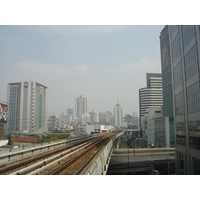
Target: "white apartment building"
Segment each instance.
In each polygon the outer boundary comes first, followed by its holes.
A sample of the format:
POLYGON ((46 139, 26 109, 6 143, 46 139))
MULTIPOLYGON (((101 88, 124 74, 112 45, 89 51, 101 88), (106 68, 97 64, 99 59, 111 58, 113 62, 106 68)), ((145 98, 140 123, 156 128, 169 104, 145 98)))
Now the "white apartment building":
POLYGON ((87 98, 83 98, 83 96, 81 95, 77 98, 75 98, 75 114, 74 112, 75 117, 79 118, 80 123, 81 122, 82 116, 83 114, 87 112, 87 98))
POLYGON ((90 122, 95 122, 93 123, 98 122, 99 122, 99 119, 98 112, 94 111, 96 110, 94 108, 91 113, 90 111, 90 122))
POLYGON ((87 124, 86 127, 86 134, 88 135, 96 133, 106 133, 110 131, 114 130, 114 126, 110 125, 106 125, 94 124, 87 124))
POLYGON ((86 124, 86 123, 90 122, 90 114, 88 113, 84 113, 82 116, 82 125, 86 124))
POLYGON ((154 119, 160 117, 162 117, 163 116, 162 111, 162 107, 160 106, 156 106, 158 107, 149 107, 147 110, 147 112, 144 117, 143 124, 145 135, 147 138, 149 146, 150 145, 153 143, 154 145, 155 143, 155 123, 154 119))
POLYGON ((122 126, 122 121, 123 123, 122 118, 122 108, 119 104, 118 102, 114 108, 114 122, 115 126, 120 127, 122 126))

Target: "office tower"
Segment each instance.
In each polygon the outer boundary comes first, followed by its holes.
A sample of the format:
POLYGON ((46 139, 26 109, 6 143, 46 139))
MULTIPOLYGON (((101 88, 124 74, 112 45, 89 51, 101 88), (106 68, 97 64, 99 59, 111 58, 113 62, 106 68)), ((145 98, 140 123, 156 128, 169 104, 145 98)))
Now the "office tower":
MULTIPOLYGON (((174 117, 174 122, 176 157, 176 174, 200 174, 200 105, 200 60, 199 62, 200 54, 200 25, 185 25, 181 26, 175 25, 172 26, 166 26, 161 33, 161 35, 167 32, 169 41, 169 46, 166 42, 165 47, 163 43, 162 46, 163 51, 168 48, 170 53, 166 54, 166 60, 168 55, 170 55, 172 76, 173 107, 174 117)), ((163 58, 163 62, 166 62, 163 58)))
POLYGON ((9 107, 8 114, 9 118, 8 119, 8 134, 12 131, 16 131, 32 133, 40 133, 47 132, 47 97, 48 91, 47 87, 43 85, 36 82, 28 81, 21 81, 23 82, 13 83, 8 83, 7 98, 9 107))
POLYGON ((119 104, 118 102, 114 108, 114 125, 118 127, 121 127, 122 125, 122 108, 119 104))
POLYGON ((98 122, 99 122, 99 119, 98 112, 94 111, 96 110, 94 108, 91 113, 90 111, 90 122, 95 122, 93 123, 98 122))
POLYGON ((83 97, 81 94, 79 97, 75 99, 75 117, 79 118, 80 123, 82 119, 82 115, 87 112, 87 98, 83 98, 83 97))
POLYGON ((160 36, 160 40, 161 58, 162 79, 163 89, 163 118, 158 120, 157 137, 158 138, 157 142, 162 146, 170 147, 174 147, 175 146, 174 139, 174 123, 173 108, 173 104, 172 83, 172 78, 171 63, 171 59, 169 43, 169 35, 168 26, 166 26, 163 30, 160 36), (169 141, 169 143, 165 145, 164 146, 165 141, 169 141), (163 124, 163 127, 162 127, 158 124, 163 124), (166 130, 169 130, 169 133, 166 132, 166 130))
POLYGON ((144 118, 144 117, 147 113, 147 109, 150 107, 161 106, 163 105, 163 100, 162 81, 162 74, 158 73, 147 73, 146 75, 147 81, 147 87, 139 89, 139 100, 140 118, 140 127, 141 131, 143 129, 142 124, 143 124, 142 122, 144 118))

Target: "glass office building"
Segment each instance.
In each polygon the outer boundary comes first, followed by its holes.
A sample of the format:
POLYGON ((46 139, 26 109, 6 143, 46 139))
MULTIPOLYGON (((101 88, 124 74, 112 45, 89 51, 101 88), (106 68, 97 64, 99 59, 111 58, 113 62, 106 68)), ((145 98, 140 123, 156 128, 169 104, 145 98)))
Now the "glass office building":
MULTIPOLYGON (((200 72, 199 74, 200 66, 200 59, 199 61, 200 53, 200 26, 198 25, 192 26, 194 25, 173 25, 171 26, 166 26, 161 33, 161 38, 163 33, 168 34, 169 45, 165 42, 161 43, 162 48, 169 52, 168 54, 171 65, 172 82, 173 104, 173 108, 174 116, 176 157, 176 174, 200 174, 200 72)), ((162 57, 167 59, 167 53, 165 53, 166 56, 162 57)))
MULTIPOLYGON (((164 26, 166 27, 162 30, 160 37, 161 60, 162 79, 163 89, 163 118, 162 120, 168 121, 166 125, 165 123, 165 127, 168 126, 169 126, 169 139, 170 137, 169 145, 170 147, 174 147, 175 146, 174 137, 174 123, 173 104, 173 98, 172 83, 172 79, 171 60, 170 50, 169 41, 169 31, 168 26, 164 26)), ((161 145, 164 144, 164 140, 163 142, 161 139, 159 140, 161 145)), ((159 134, 159 131, 158 130, 158 135, 161 134, 162 130, 159 134)), ((165 130, 164 126, 163 129, 164 130, 165 130)), ((162 138, 164 137, 159 137, 162 138)))

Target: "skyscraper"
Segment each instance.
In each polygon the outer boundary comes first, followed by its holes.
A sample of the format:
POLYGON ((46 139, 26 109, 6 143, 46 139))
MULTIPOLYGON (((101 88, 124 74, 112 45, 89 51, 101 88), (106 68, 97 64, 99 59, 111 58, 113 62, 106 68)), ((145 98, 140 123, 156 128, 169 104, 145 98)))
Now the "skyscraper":
POLYGON ((118 102, 114 108, 114 122, 115 126, 120 127, 122 126, 122 108, 119 104, 118 102))
MULTIPOLYGON (((161 42, 162 54, 162 62, 164 63, 171 63, 172 81, 173 105, 175 133, 176 162, 176 174, 200 174, 200 105, 200 34, 200 26, 186 25, 180 26, 174 25, 172 26, 166 26, 161 33, 162 38, 164 34, 168 34, 166 41, 161 42)), ((167 64, 162 65, 166 68, 167 64)))
POLYGON ((142 121, 144 118, 145 114, 147 114, 147 110, 149 107, 162 106, 163 104, 163 100, 162 81, 162 74, 158 73, 148 73, 146 74, 147 80, 147 87, 139 89, 139 100, 140 118, 140 127, 142 130, 142 121))
POLYGON ((87 112, 87 98, 83 98, 83 96, 81 95, 77 98, 75 98, 75 117, 79 118, 80 123, 82 119, 82 115, 87 112))
POLYGON ((163 127, 159 126, 158 129, 159 130, 157 135, 160 141, 164 146, 164 141, 161 140, 165 138, 166 138, 169 139, 169 145, 174 148, 174 120, 173 105, 173 101, 172 82, 172 76, 171 63, 171 59, 169 41, 169 35, 168 26, 166 26, 162 31, 160 38, 161 59, 162 78, 163 90, 163 118, 158 120, 158 126, 162 121, 163 127), (167 138, 167 136, 165 130, 167 127, 169 130, 169 138, 167 138), (166 134, 164 136, 163 132, 164 133, 166 134), (167 123, 166 125, 166 121, 168 121, 167 123), (161 128, 163 128, 162 130, 161 132, 161 128))
POLYGON ((21 81, 23 82, 13 83, 8 83, 7 97, 9 108, 8 112, 9 116, 8 123, 8 134, 12 131, 18 131, 22 132, 25 131, 31 133, 40 133, 47 132, 47 97, 48 91, 47 87, 36 82, 26 81, 21 81))

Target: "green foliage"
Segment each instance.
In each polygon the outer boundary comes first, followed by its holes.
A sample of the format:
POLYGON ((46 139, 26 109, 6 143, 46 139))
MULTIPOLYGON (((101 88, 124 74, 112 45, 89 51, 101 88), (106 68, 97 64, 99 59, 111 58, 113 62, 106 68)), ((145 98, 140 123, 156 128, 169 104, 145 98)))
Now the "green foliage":
POLYGON ((44 136, 40 139, 40 143, 48 142, 57 140, 66 139, 69 137, 69 134, 49 134, 45 136, 44 136))

